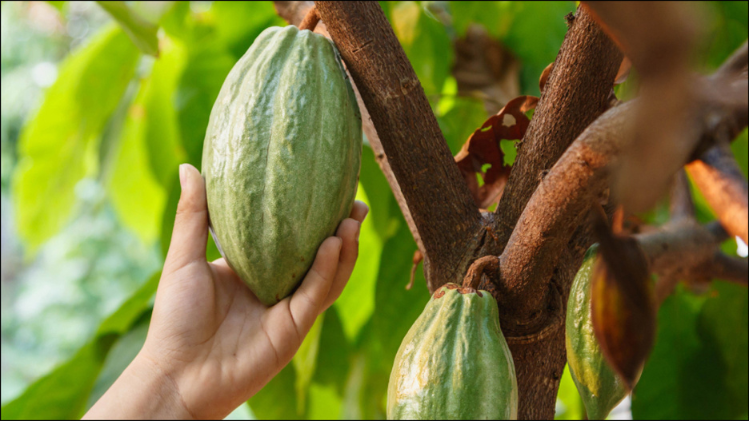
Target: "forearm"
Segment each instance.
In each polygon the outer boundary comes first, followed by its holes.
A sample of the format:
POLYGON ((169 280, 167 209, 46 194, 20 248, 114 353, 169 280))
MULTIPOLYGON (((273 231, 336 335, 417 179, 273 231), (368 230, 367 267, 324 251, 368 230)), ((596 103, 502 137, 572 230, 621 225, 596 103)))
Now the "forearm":
POLYGON ((174 382, 158 365, 139 354, 115 382, 84 416, 83 419, 191 419, 195 418, 188 411, 174 382))

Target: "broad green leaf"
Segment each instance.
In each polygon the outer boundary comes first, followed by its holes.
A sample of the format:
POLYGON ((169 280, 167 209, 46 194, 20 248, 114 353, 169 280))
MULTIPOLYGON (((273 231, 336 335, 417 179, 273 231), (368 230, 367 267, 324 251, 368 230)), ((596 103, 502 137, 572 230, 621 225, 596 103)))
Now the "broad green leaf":
POLYGON ((443 114, 438 114, 437 119, 449 147, 453 155, 457 154, 473 132, 480 127, 481 127, 488 117, 483 104, 480 100, 471 98, 461 97, 443 97, 439 105, 448 100, 454 104, 448 108, 444 107, 447 111, 443 114))
POLYGON ((215 43, 206 43, 189 48, 187 63, 179 82, 176 101, 180 134, 187 157, 188 162, 200 169, 202 154, 202 148, 211 110, 225 79, 235 62, 235 58, 215 43))
POLYGON ((289 364, 276 375, 276 376, 248 401, 254 415, 259 419, 286 419, 288 420, 305 418, 299 414, 297 408, 297 399, 294 392, 295 388, 296 376, 293 364, 289 364))
POLYGON ((449 67, 452 60, 452 47, 444 25, 425 12, 424 8, 416 2, 400 2, 390 9, 393 29, 418 77, 426 95, 433 100, 442 91, 442 87, 449 73, 449 67))
POLYGON ((143 53, 154 56, 159 56, 159 48, 157 34, 158 27, 145 19, 126 5, 124 1, 97 1, 96 3, 109 13, 121 26, 133 42, 143 53))
POLYGON ((90 409, 118 378, 137 355, 145 342, 149 326, 150 316, 150 310, 147 310, 145 317, 133 329, 119 337, 110 350, 107 356, 87 402, 86 409, 90 409))
POLYGON ((3 406, 0 412, 3 419, 78 419, 83 415, 89 394, 100 371, 108 352, 119 335, 113 334, 98 336, 80 349, 73 357, 30 385, 20 396, 3 406))
MULTIPOLYGON (((338 312, 335 306, 331 306, 325 313, 325 319, 320 336, 320 342, 317 360, 317 367, 313 379, 314 384, 334 387, 339 395, 343 395, 345 383, 350 369, 350 364, 352 356, 352 347, 345 335, 338 312)), ((310 411, 314 410, 310 407, 310 411)))
POLYGON ((560 420, 577 420, 584 419, 585 415, 585 408, 569 371, 569 368, 566 364, 559 386, 557 398, 557 411, 555 415, 555 419, 560 420))
MULTIPOLYGON (((383 243, 375 229, 373 219, 368 218, 362 223, 359 240, 359 253, 355 267, 349 281, 335 304, 340 316, 346 336, 352 341, 356 339, 362 327, 372 315, 374 308, 374 294, 383 243)), ((360 183, 357 192, 356 199, 369 203, 366 193, 360 183)))
POLYGON ((300 415, 304 414, 306 406, 306 399, 309 387, 316 369, 317 358, 320 345, 320 339, 325 317, 325 312, 316 318, 316 320, 294 356, 292 361, 296 374, 295 388, 298 402, 297 407, 300 415))
POLYGON ((377 162, 376 162, 373 150, 366 144, 362 149, 360 177, 360 183, 366 193, 369 202, 367 203, 370 208, 367 219, 372 219, 375 230, 378 235, 383 241, 392 236, 397 228, 397 220, 391 216, 391 204, 395 199, 388 183, 377 162))
POLYGON ((325 386, 313 383, 309 389, 309 411, 306 419, 315 420, 324 420, 339 419, 341 415, 342 405, 342 399, 333 386, 325 386))
POLYGON ((254 40, 262 31, 271 26, 286 26, 285 21, 278 16, 271 1, 240 2, 234 1, 217 1, 212 4, 211 10, 214 14, 219 41, 225 44, 228 50, 238 59, 247 51, 254 40))
POLYGON ((404 220, 400 217, 399 229, 396 234, 385 242, 381 260, 375 294, 376 311, 372 323, 372 346, 380 347, 376 362, 380 365, 383 376, 389 376, 395 356, 402 340, 412 325, 424 309, 430 297, 422 269, 417 270, 413 285, 410 290, 406 290, 406 286, 409 282, 412 264, 412 258, 416 245, 404 220))
POLYGON ((659 312, 658 333, 656 344, 634 393, 632 405, 634 419, 735 419, 747 413, 747 356, 749 352, 747 336, 747 317, 748 301, 746 288, 731 284, 716 282, 712 291, 704 296, 696 296, 680 288, 663 303, 659 312))
POLYGON ((122 334, 126 332, 130 327, 151 304, 151 300, 155 295, 161 275, 161 271, 157 271, 114 312, 101 323, 97 331, 97 335, 101 336, 110 333, 122 334))
POLYGON ((139 55, 138 51, 119 28, 111 25, 94 36, 91 42, 69 55, 63 63, 57 80, 47 92, 44 101, 36 115, 23 129, 19 142, 19 161, 13 177, 13 193, 17 230, 27 246, 28 253, 33 254, 42 243, 56 233, 68 222, 76 202, 75 186, 83 177, 96 175, 99 139, 106 123, 118 104, 133 74, 139 55))
POLYGON ((159 236, 164 208, 168 197, 168 191, 163 187, 170 187, 170 182, 178 171, 178 164, 186 158, 179 137, 177 118, 173 103, 177 82, 183 66, 186 53, 179 43, 167 43, 164 53, 154 64, 151 74, 141 85, 141 90, 128 111, 108 185, 109 195, 119 219, 128 227, 137 233, 143 242, 149 244, 159 236))

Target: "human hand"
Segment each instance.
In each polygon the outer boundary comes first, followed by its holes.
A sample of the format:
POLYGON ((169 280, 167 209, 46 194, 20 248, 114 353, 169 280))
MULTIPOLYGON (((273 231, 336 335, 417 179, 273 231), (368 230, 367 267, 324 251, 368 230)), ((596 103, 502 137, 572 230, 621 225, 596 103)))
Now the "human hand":
POLYGON ((222 418, 257 392, 290 361, 318 315, 330 306, 341 293, 353 270, 358 253, 358 240, 360 225, 369 210, 363 202, 356 202, 349 218, 341 223, 335 236, 325 240, 320 247, 312 267, 295 293, 271 307, 263 305, 222 259, 209 263, 205 258, 208 229, 205 184, 199 172, 192 166, 182 165, 179 170, 182 190, 170 246, 159 285, 148 335, 142 350, 121 377, 89 412, 86 417, 159 417, 222 418))

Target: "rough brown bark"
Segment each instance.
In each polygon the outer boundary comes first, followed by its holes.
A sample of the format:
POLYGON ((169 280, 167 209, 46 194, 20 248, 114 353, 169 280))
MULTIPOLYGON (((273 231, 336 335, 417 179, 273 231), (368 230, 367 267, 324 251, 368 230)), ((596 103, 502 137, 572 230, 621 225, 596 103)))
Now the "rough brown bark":
POLYGON ((315 4, 340 52, 368 110, 424 245, 424 264, 426 280, 432 285, 462 278, 463 247, 470 241, 480 222, 480 214, 456 166, 418 79, 393 31, 378 4, 373 2, 323 2, 315 4))
POLYGON ((570 19, 570 29, 567 34, 527 131, 520 146, 511 174, 496 212, 499 252, 507 242, 524 208, 545 174, 580 133, 608 108, 611 89, 618 69, 623 57, 620 51, 593 20, 584 8, 579 8, 576 16, 570 19))

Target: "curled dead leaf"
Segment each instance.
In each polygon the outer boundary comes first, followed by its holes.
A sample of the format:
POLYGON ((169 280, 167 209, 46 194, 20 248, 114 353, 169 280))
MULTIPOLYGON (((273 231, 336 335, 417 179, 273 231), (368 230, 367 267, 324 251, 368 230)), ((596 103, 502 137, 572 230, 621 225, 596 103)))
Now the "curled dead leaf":
POLYGON ((534 109, 538 101, 538 97, 528 96, 522 96, 509 101, 497 114, 490 117, 480 128, 476 129, 463 146, 460 152, 455 156, 455 160, 466 182, 477 205, 482 209, 486 209, 499 201, 510 172, 510 166, 504 165, 504 154, 499 146, 502 139, 513 140, 522 139, 531 120, 524 114, 529 110, 534 109), (480 175, 483 180, 483 185, 479 186, 476 174, 480 175), (491 165, 485 172, 482 168, 487 164, 491 165))

